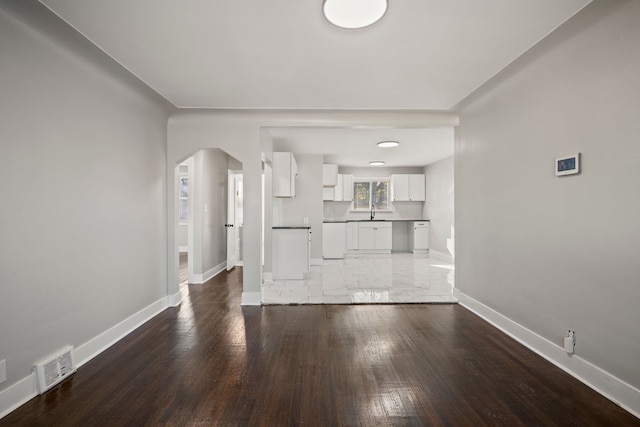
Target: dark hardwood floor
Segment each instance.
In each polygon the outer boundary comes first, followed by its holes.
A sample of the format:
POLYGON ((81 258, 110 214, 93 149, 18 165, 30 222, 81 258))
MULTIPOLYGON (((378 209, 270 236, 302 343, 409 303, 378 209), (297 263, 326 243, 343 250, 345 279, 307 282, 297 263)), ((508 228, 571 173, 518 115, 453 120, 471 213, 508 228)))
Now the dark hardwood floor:
POLYGON ((202 285, 183 286, 183 305, 163 312, 81 368, 76 374, 46 394, 35 398, 0 421, 0 426, 239 426, 244 425, 275 426, 639 426, 639 420, 458 305, 285 306, 240 307, 242 268, 237 268, 202 285))

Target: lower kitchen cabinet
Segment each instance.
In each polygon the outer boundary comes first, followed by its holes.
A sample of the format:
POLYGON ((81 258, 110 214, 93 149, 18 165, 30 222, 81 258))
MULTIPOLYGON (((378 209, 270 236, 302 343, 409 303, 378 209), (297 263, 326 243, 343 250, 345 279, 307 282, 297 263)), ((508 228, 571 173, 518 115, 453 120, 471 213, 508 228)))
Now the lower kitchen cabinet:
POLYGON ((347 240, 347 222, 325 222, 323 225, 323 259, 342 259, 345 257, 347 240))
POLYGON ((358 243, 359 228, 357 222, 347 222, 346 229, 347 236, 346 247, 347 251, 357 250, 359 248, 358 243))
POLYGON ((392 244, 392 222, 372 221, 370 222, 358 222, 358 250, 376 251, 382 253, 387 253, 391 252, 392 244))
POLYGON ((409 231, 408 235, 409 241, 409 250, 414 253, 426 253, 429 248, 429 221, 414 221, 409 224, 409 231))

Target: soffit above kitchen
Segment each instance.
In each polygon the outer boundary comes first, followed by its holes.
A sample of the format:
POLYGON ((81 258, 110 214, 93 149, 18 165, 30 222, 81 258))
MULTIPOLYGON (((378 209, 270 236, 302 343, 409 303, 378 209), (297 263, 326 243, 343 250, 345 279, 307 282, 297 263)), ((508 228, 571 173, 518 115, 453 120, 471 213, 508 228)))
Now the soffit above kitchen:
POLYGON ((405 129, 401 128, 385 129, 320 128, 307 127, 303 128, 291 128, 279 127, 267 129, 273 139, 274 151, 289 151, 298 154, 320 154, 324 156, 324 162, 342 166, 361 167, 369 167, 369 161, 380 160, 385 161, 385 167, 417 167, 427 165, 453 155, 453 127, 442 127, 419 129, 405 129), (394 140, 399 142, 399 146, 392 148, 379 148, 376 143, 387 140, 394 140))
POLYGON ((322 0, 239 1, 189 0, 41 0, 41 2, 132 73, 176 106, 188 108, 286 109, 450 109, 590 2, 585 0, 389 0, 388 12, 378 23, 359 30, 342 29, 330 24, 322 15, 322 0))

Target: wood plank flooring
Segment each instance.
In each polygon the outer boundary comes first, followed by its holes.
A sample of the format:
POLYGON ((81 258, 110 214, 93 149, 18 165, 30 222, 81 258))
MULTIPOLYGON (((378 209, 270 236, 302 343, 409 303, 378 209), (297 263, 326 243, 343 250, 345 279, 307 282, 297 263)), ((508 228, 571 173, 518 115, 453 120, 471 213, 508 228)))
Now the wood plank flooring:
POLYGON ((638 419, 547 362, 458 305, 297 306, 239 307, 243 269, 237 268, 229 273, 222 273, 205 284, 183 286, 183 306, 166 310, 84 366, 72 377, 41 397, 35 398, 0 421, 1 426, 447 426, 640 426, 638 419))

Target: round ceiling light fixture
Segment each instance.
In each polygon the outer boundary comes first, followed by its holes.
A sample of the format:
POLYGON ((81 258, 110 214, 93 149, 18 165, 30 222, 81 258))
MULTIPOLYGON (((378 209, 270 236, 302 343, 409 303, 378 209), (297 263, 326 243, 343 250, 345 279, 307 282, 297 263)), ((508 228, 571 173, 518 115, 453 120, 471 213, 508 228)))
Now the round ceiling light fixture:
POLYGON ((370 164, 368 165, 373 166, 382 166, 386 163, 383 161, 372 161, 368 163, 370 164))
POLYGON ((398 141, 393 141, 389 140, 391 141, 382 141, 377 143, 377 146, 381 148, 391 148, 396 147, 400 144, 399 143, 398 141))
POLYGON ((324 0, 323 7, 323 12, 327 20, 334 25, 342 28, 351 29, 363 28, 373 24, 380 20, 385 14, 388 8, 388 0, 324 0))

